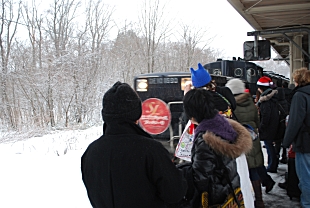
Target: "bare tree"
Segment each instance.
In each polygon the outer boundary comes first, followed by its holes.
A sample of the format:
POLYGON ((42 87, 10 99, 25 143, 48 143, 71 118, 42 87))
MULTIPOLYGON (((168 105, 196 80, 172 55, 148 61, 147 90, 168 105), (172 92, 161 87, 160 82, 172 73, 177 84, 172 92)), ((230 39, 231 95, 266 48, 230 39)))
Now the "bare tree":
POLYGON ((185 61, 184 66, 181 67, 189 68, 192 66, 197 64, 198 63, 193 63, 194 61, 195 55, 196 55, 202 52, 212 42, 213 38, 214 37, 209 37, 208 30, 207 28, 202 28, 196 29, 194 26, 190 27, 189 25, 181 24, 181 30, 180 35, 181 39, 180 42, 184 44, 183 59, 185 61))
MULTIPOLYGON (((74 32, 74 22, 73 22, 76 17, 76 13, 78 6, 79 8, 80 3, 73 0, 55 0, 48 11, 48 15, 46 18, 47 27, 46 27, 45 31, 50 39, 54 47, 54 50, 48 50, 50 58, 48 58, 47 66, 47 78, 48 76, 47 85, 47 103, 49 111, 51 126, 55 126, 56 122, 54 113, 55 109, 54 102, 55 97, 58 92, 53 92, 57 86, 61 90, 65 89, 59 86, 64 83, 58 82, 57 77, 66 77, 70 72, 64 63, 66 54, 68 55, 67 47, 70 43, 74 32)), ((69 102, 71 97, 69 96, 69 102)), ((70 93, 75 93, 73 92, 67 92, 70 93)))
POLYGON ((118 69, 117 72, 119 77, 121 77, 123 82, 131 83, 135 74, 140 73, 145 66, 143 54, 139 47, 142 41, 142 38, 138 37, 137 33, 133 27, 132 23, 127 24, 125 21, 125 26, 119 31, 117 37, 114 42, 113 48, 111 50, 111 56, 118 69))
POLYGON ((17 28, 21 13, 21 3, 18 3, 18 9, 14 10, 14 0, 1 0, 1 15, 0 38, 0 42, 1 64, 1 101, 2 105, 1 106, 1 112, 5 113, 0 115, 2 117, 9 121, 9 125, 14 128, 16 128, 16 124, 14 123, 13 116, 13 109, 10 104, 10 100, 8 94, 8 83, 9 67, 9 63, 10 53, 14 38, 16 34, 17 28))
POLYGON ((112 27, 111 22, 111 17, 113 12, 113 8, 111 8, 107 5, 106 5, 100 0, 96 0, 98 1, 91 0, 90 2, 89 0, 86 10, 86 17, 87 27, 89 28, 89 32, 91 36, 91 46, 92 52, 96 52, 95 51, 100 49, 103 42, 104 38, 106 38, 108 34, 112 27))
POLYGON ((183 24, 178 37, 175 41, 170 41, 171 25, 171 21, 165 17, 165 6, 159 5, 159 0, 151 1, 145 1, 139 17, 139 24, 125 22, 124 26, 118 32, 117 36, 114 40, 109 39, 109 34, 113 24, 113 13, 114 9, 104 4, 102 0, 90 0, 83 9, 84 13, 80 13, 78 0, 54 0, 47 10, 42 10, 35 2, 30 6, 24 5, 21 13, 20 3, 16 10, 13 0, 3 0, 0 34, 1 72, 1 86, 0 97, 1 101, 0 122, 7 126, 12 126, 17 130, 36 127, 51 128, 68 127, 72 124, 81 124, 101 122, 100 113, 102 95, 114 82, 119 80, 123 82, 132 83, 133 78, 136 74, 169 71, 188 71, 188 67, 194 67, 198 62, 206 63, 215 59, 217 51, 209 47, 206 29, 197 29, 183 24), (26 36, 17 36, 17 22, 27 29, 26 36), (81 23, 82 15, 85 22, 81 23))
POLYGON ((164 40, 170 35, 171 30, 171 26, 170 22, 167 17, 164 16, 165 12, 165 6, 161 6, 159 0, 152 1, 150 0, 145 0, 142 9, 142 11, 139 17, 139 22, 142 36, 144 40, 141 46, 141 50, 143 50, 144 54, 147 64, 147 72, 149 73, 154 72, 155 61, 156 55, 156 50, 160 42, 164 40))
POLYGON ((85 102, 91 97, 92 93, 93 86, 96 86, 101 77, 105 75, 104 68, 102 61, 103 58, 107 58, 103 54, 105 49, 105 45, 104 41, 106 40, 111 29, 113 27, 111 17, 114 9, 106 5, 100 0, 94 1, 92 0, 87 3, 86 9, 86 20, 85 29, 80 34, 78 50, 79 52, 82 48, 82 45, 80 44, 82 39, 82 34, 88 37, 88 44, 90 41, 90 53, 88 53, 87 57, 80 57, 77 63, 80 63, 78 68, 75 68, 73 74, 75 95, 74 100, 74 112, 75 118, 78 123, 82 122, 86 112, 86 106, 89 104, 85 102))

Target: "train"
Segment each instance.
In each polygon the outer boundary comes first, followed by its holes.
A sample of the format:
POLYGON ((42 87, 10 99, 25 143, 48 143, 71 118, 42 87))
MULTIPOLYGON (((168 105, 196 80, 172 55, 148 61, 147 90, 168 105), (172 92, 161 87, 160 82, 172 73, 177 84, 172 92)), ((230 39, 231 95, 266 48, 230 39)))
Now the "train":
MULTIPOLYGON (((170 141, 170 147, 174 146, 172 141, 178 140, 184 128, 184 124, 181 124, 180 119, 183 112, 183 104, 182 100, 184 95, 184 88, 187 82, 191 81, 191 75, 189 71, 187 72, 168 72, 144 74, 138 75, 134 77, 134 88, 140 97, 143 103, 148 103, 142 107, 147 108, 143 114, 139 122, 141 127, 149 133, 156 139, 167 141, 170 141)), ((239 59, 234 58, 231 60, 218 59, 214 62, 208 63, 203 65, 205 69, 209 72, 213 80, 215 80, 218 86, 225 86, 228 80, 234 78, 239 78, 244 81, 246 87, 253 96, 254 98, 256 96, 257 88, 256 84, 258 79, 263 76, 267 76, 271 78, 274 83, 285 82, 289 82, 290 80, 282 75, 277 74, 271 71, 264 71, 262 67, 257 64, 239 59)))

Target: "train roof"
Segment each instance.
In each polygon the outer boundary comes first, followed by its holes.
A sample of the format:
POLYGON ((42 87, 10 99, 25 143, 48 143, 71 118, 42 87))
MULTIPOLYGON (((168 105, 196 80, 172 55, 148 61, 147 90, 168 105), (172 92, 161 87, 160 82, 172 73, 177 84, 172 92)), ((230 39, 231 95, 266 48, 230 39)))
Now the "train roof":
POLYGON ((247 61, 244 60, 239 58, 238 61, 235 57, 231 60, 222 59, 220 58, 215 61, 216 62, 211 62, 204 64, 204 67, 207 68, 210 66, 208 65, 217 64, 215 63, 229 62, 239 64, 244 64, 244 66, 248 66, 250 65, 255 66, 262 69, 264 68, 258 64, 253 62, 247 61))
POLYGON ((179 77, 187 76, 191 76, 191 73, 189 72, 160 72, 156 73, 151 73, 141 74, 134 77, 137 78, 141 78, 148 77, 146 78, 153 77, 174 77, 181 76, 179 77))
POLYGON ((278 74, 272 71, 263 71, 263 74, 266 76, 268 76, 272 78, 282 79, 288 81, 289 81, 291 80, 283 75, 279 74, 278 74))

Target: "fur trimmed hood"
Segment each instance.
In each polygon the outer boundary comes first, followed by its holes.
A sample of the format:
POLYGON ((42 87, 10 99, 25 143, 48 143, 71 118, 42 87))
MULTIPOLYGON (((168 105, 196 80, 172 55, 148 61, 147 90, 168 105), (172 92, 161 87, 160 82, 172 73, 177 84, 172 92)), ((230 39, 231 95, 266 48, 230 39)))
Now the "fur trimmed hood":
POLYGON ((252 148, 252 140, 250 134, 247 129, 237 122, 231 119, 228 119, 228 121, 233 128, 237 133, 238 135, 236 140, 234 143, 230 143, 227 141, 222 139, 221 137, 217 136, 211 132, 207 131, 202 136, 203 140, 216 152, 231 158, 236 158, 240 156, 243 153, 247 154, 252 148))
POLYGON ((261 95, 259 100, 260 102, 264 102, 270 100, 273 96, 278 94, 278 91, 276 90, 272 90, 271 92, 266 95, 261 94, 263 95, 261 95))
POLYGON ((247 101, 248 101, 249 97, 251 97, 251 94, 249 93, 241 93, 243 94, 236 95, 235 98, 237 104, 241 104, 247 101))

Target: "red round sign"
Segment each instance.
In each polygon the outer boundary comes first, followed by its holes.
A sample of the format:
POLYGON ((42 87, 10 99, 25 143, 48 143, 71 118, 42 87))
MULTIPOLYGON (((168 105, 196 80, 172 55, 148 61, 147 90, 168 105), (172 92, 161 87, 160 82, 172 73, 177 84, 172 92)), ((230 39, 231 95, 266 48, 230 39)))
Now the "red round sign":
POLYGON ((139 121, 141 127, 147 132, 154 135, 162 133, 169 127, 171 120, 171 113, 168 107, 165 102, 159 99, 155 98, 149 98, 142 103, 142 115, 139 121))

